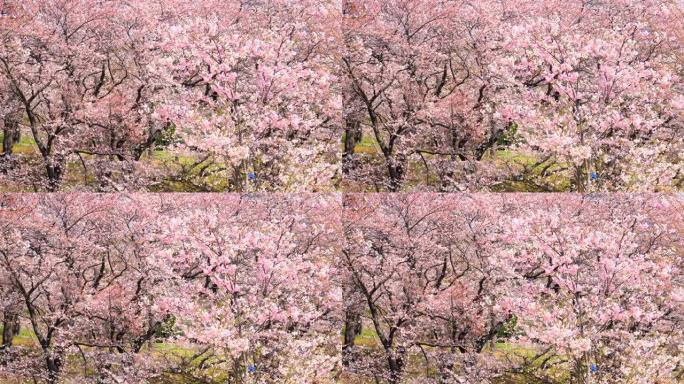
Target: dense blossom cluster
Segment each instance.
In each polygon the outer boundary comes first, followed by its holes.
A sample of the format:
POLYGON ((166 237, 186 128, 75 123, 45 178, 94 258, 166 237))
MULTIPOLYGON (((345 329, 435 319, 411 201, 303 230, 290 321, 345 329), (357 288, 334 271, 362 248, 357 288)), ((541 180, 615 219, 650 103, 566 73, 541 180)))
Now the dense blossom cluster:
POLYGON ((426 189, 445 191, 509 188, 512 181, 522 183, 523 190, 649 190, 681 187, 684 107, 682 4, 670 0, 627 1, 466 1, 350 0, 345 2, 344 52, 341 68, 346 84, 345 112, 346 142, 343 165, 351 188, 387 190, 426 189), (354 148, 363 135, 371 137, 379 148, 380 156, 371 156, 354 148), (497 162, 496 158, 504 148, 504 158, 497 162))
POLYGON ((345 278, 345 333, 343 362, 353 377, 372 377, 392 383, 473 383, 506 382, 591 383, 672 383, 681 378, 684 314, 684 278, 682 246, 682 197, 644 196, 622 196, 617 201, 610 196, 552 195, 489 195, 381 194, 377 195, 352 195, 347 198, 344 223, 346 242, 340 262, 345 278), (367 327, 377 334, 378 346, 370 347, 355 338, 367 327))
POLYGON ((0 92, 7 115, 18 119, 38 156, 4 158, 4 183, 26 188, 57 190, 71 185, 92 190, 128 190, 168 188, 170 182, 181 183, 188 189, 245 191, 254 190, 330 190, 337 168, 339 104, 334 69, 336 21, 334 4, 318 1, 240 1, 233 2, 211 1, 189 2, 169 0, 101 1, 86 0, 18 1, 9 0, 8 17, 0 18, 0 92))
POLYGON ((448 195, 420 194, 259 196, 255 195, 68 195, 4 195, 0 212, 0 292, 2 296, 3 341, 0 350, 0 378, 33 378, 50 382, 147 382, 156 380, 245 383, 254 382, 331 382, 375 379, 392 383, 483 383, 515 378, 556 383, 669 383, 681 377, 684 318, 684 202, 680 196, 567 196, 558 204, 556 195, 448 195))
POLYGON ((114 198, 106 195, 71 194, 4 197, 0 211, 0 293, 6 333, 0 353, 0 381, 20 377, 53 383, 69 381, 80 375, 76 382, 120 383, 147 382, 164 377, 189 382, 305 382, 329 382, 337 357, 340 295, 337 291, 332 260, 340 247, 340 226, 329 212, 340 205, 336 197, 307 196, 283 197, 274 202, 266 198, 240 195, 167 197, 158 195, 121 195, 114 198), (18 335, 10 330, 19 324, 35 336, 29 345, 11 342, 18 335))
POLYGON ((684 116, 684 7, 676 0, 565 1, 463 0, 345 0, 261 1, 93 0, 4 0, 0 22, 0 94, 3 131, 2 184, 11 189, 125 191, 141 190, 258 191, 402 190, 473 191, 506 189, 575 191, 681 189, 684 116), (14 149, 24 135, 23 148, 14 149))
POLYGON ((671 0, 0 0, 0 382, 45 384, 184 383, 221 384, 330 383, 423 384, 676 384, 684 381, 684 193, 684 136, 684 1, 671 0), (180 194, 159 192, 230 192, 180 194))

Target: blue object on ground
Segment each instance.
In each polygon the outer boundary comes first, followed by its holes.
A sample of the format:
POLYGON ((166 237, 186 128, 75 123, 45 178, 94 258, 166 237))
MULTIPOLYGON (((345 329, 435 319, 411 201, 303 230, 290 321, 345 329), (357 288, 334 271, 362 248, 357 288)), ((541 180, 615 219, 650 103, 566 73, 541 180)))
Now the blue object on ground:
POLYGON ((252 172, 248 173, 248 180, 256 180, 256 174, 255 172, 252 172))

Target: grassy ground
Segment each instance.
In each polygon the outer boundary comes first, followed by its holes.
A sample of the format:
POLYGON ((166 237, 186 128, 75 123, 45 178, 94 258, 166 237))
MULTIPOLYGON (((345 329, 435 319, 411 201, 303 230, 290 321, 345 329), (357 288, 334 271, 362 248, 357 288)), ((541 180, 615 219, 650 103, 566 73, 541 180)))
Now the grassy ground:
MULTIPOLYGON (((571 374, 568 365, 563 363, 564 357, 555 355, 547 361, 548 367, 543 370, 549 377, 553 377, 555 381, 547 381, 537 378, 528 372, 540 369, 542 362, 547 355, 537 358, 541 350, 532 346, 505 342, 498 342, 492 347, 486 347, 483 353, 493 353, 500 361, 509 361, 527 366, 529 370, 525 372, 509 373, 493 381, 494 384, 572 384, 571 374)), ((379 350, 381 346, 374 330, 369 327, 364 327, 361 333, 355 338, 354 345, 379 350)), ((423 358, 420 354, 416 353, 409 357, 409 362, 406 374, 410 378, 419 378, 425 371, 423 358)), ((359 384, 374 383, 371 379, 355 377, 345 383, 348 384, 359 384)))
MULTIPOLYGON (((26 134, 23 134, 18 144, 17 142, 13 148, 13 151, 18 154, 35 154, 36 152, 35 142, 31 136, 26 134)), ((0 142, 2 142, 4 135, 0 131, 0 142)))
MULTIPOLYGON (((197 186, 188 181, 199 176, 204 184, 211 185, 218 190, 226 187, 227 181, 226 173, 221 171, 222 165, 201 163, 199 155, 195 156, 184 154, 177 154, 161 149, 149 151, 142 156, 141 161, 150 163, 154 168, 166 173, 176 175, 183 175, 184 179, 170 179, 151 187, 151 191, 186 192, 200 192, 197 186)), ((78 160, 74 159, 67 164, 67 171, 64 176, 63 183, 63 188, 68 191, 74 187, 79 187, 86 183, 92 183, 96 182, 94 175, 90 174, 84 174, 83 164, 78 160)), ((20 142, 15 145, 13 149, 14 153, 37 159, 39 158, 39 153, 34 140, 30 133, 23 132, 20 142)), ((15 185, 0 185, 0 192, 17 192, 27 188, 27 186, 15 185)), ((93 157, 83 153, 82 157, 86 162, 93 157)), ((4 135, 0 131, 0 143, 4 135)))
MULTIPOLYGON (((211 381, 193 377, 187 373, 193 371, 207 355, 197 358, 200 354, 201 348, 196 345, 169 342, 155 341, 144 346, 141 353, 150 355, 163 366, 165 362, 171 361, 190 370, 185 373, 175 372, 163 372, 156 378, 151 380, 150 384, 203 384, 224 382, 228 383, 230 378, 229 373, 225 369, 225 365, 219 364, 212 366, 211 362, 223 359, 218 355, 207 361, 208 365, 200 370, 206 377, 210 377, 211 381)), ((93 373, 92 366, 83 367, 83 361, 81 355, 76 352, 67 356, 67 360, 62 373, 64 383, 76 381, 93 373)), ((29 327, 22 327, 20 334, 13 339, 13 346, 29 348, 37 351, 40 349, 38 341, 29 327)), ((0 374, 0 384, 36 384, 31 378, 20 376, 11 376, 0 374)), ((335 353, 335 349, 326 349, 322 353, 335 353)), ((0 322, 0 335, 3 329, 0 322)), ((87 347, 82 347, 86 351, 90 349, 87 347)))
MULTIPOLYGON (((254 170, 250 168, 237 170, 235 166, 229 162, 200 152, 180 152, 160 147, 146 151, 135 165, 137 169, 146 166, 144 172, 148 173, 155 184, 147 184, 143 187, 152 192, 231 192, 251 187, 251 182, 247 182, 247 173, 254 170)), ((92 161, 105 158, 81 153, 80 158, 75 155, 71 155, 61 182, 60 189, 67 192, 87 186, 94 189, 100 188, 97 177, 93 174, 92 161)), ((30 132, 23 132, 20 142, 14 148, 15 153, 22 155, 21 163, 31 163, 19 171, 29 171, 37 177, 44 177, 44 165, 30 132)), ((0 183, 0 192, 15 192, 32 191, 33 186, 18 180, 8 185, 0 183)), ((300 175, 283 172, 279 187, 286 188, 291 187, 296 188, 295 182, 300 175)), ((315 154, 315 158, 310 160, 333 164, 340 161, 337 154, 315 154)), ((121 171, 113 161, 112 179, 116 180, 121 171)), ((259 189, 261 185, 272 188, 266 177, 264 181, 256 181, 259 189)), ((333 189, 336 184, 335 180, 331 180, 328 188, 333 189)), ((270 171, 261 164, 262 170, 266 175, 270 171)), ((0 131, 0 140, 4 137, 0 131)))
MULTIPOLYGON (((482 159, 483 163, 494 164, 495 168, 513 176, 508 179, 488 187, 494 192, 569 192, 573 190, 574 167, 567 163, 554 161, 552 158, 542 163, 540 154, 505 148, 487 152, 482 159)), ((408 170, 404 182, 404 190, 410 190, 428 185, 435 185, 439 183, 437 176, 426 172, 425 164, 417 156, 413 156, 408 166, 408 170)), ((365 156, 385 173, 381 150, 374 137, 367 132, 355 148, 354 153, 365 156)), ((348 179, 344 184, 343 189, 352 192, 373 192, 373 186, 363 185, 348 179)), ((676 181, 684 187, 684 174, 676 181)), ((422 156, 428 160, 434 157, 428 154, 422 156)), ((637 178, 633 176, 631 184, 638 183, 637 178)), ((663 186, 665 192, 672 192, 671 188, 663 186)), ((682 159, 681 155, 676 158, 682 159)))
MULTIPOLYGON (((26 327, 22 327, 19 334, 13 340, 13 344, 17 346, 30 347, 37 347, 38 345, 37 339, 35 337, 34 333, 27 328, 26 327)), ((3 327, 0 323, 0 333, 2 333, 3 327)))
MULTIPOLYGON (((191 347, 172 343, 154 342, 143 349, 145 353, 149 353, 160 358, 171 357, 180 359, 189 358, 196 353, 196 349, 191 347)), ((77 379, 83 376, 82 360, 78 354, 69 355, 63 374, 67 382, 70 379, 77 379)), ((39 349, 39 345, 34 333, 28 327, 22 327, 21 331, 13 340, 13 345, 19 347, 31 348, 37 350, 39 349)), ((175 384, 190 383, 188 379, 178 374, 169 374, 154 381, 154 384, 175 384)), ((23 377, 9 376, 0 374, 0 383, 5 384, 15 384, 34 383, 30 378, 23 377)), ((92 369, 86 367, 86 373, 92 373, 92 369)), ((220 372, 217 372, 214 376, 219 377, 220 372)), ((2 333, 2 324, 0 324, 0 333, 2 333)), ((87 350, 87 346, 82 348, 87 350)))
MULTIPOLYGON (((492 353, 503 361, 510 360, 520 362, 524 360, 531 361, 538 352, 535 347, 506 342, 497 342, 494 347, 486 348, 484 353, 492 353)), ((197 349, 191 346, 161 342, 154 342, 144 349, 145 353, 150 353, 160 358, 171 357, 178 359, 188 359, 196 353, 197 349)), ((528 374, 522 373, 510 373, 494 381, 494 384, 549 384, 528 374)), ((372 328, 364 327, 355 340, 355 345, 373 350, 381 348, 377 335, 372 328)), ((424 358, 420 353, 414 353, 408 358, 407 377, 412 378, 419 378, 425 374, 424 358)), ((38 343, 32 331, 28 327, 23 327, 19 335, 14 338, 14 345, 31 348, 38 348, 38 343)), ((69 357, 70 362, 65 370, 65 376, 75 378, 82 376, 82 360, 75 354, 69 357)), ((194 383, 190 378, 177 374, 168 374, 154 381, 154 384, 169 384, 194 383)), ((570 375, 566 366, 559 365, 548 372, 558 379, 555 383, 565 383, 570 384, 570 375)), ((344 375, 340 382, 344 384, 360 384, 373 383, 372 379, 356 376, 352 377, 344 375)), ((25 378, 11 377, 0 375, 0 383, 13 384, 21 384, 33 382, 25 378)), ((213 373, 213 377, 220 377, 226 373, 219 371, 213 373)), ((532 362, 532 367, 539 366, 541 359, 532 362)), ((428 369, 428 374, 435 374, 433 367, 428 369)), ((3 327, 0 323, 0 334, 3 327)))
MULTIPOLYGON (((538 155, 504 148, 486 153, 481 162, 491 164, 503 174, 516 175, 489 186, 492 192, 566 192, 572 189, 572 172, 566 163, 539 163, 538 155)), ((229 173, 225 164, 202 162, 199 155, 175 153, 160 149, 147 152, 140 161, 149 163, 160 174, 168 176, 156 185, 148 186, 152 192, 185 192, 226 191, 231 189, 229 173)), ((439 184, 438 176, 431 170, 426 170, 426 166, 422 159, 412 155, 404 182, 404 190, 421 189, 426 186, 434 186, 439 184)), ((365 134, 355 148, 355 153, 364 155, 379 175, 385 173, 384 163, 379 146, 372 136, 365 134)), ((63 189, 67 191, 88 184, 97 183, 93 174, 84 174, 84 168, 79 160, 73 159, 67 166, 67 170, 63 182, 63 189)), ((34 159, 36 164, 40 163, 38 152, 31 135, 25 131, 20 141, 15 147, 15 152, 34 159)), ((338 180, 340 189, 351 192, 374 192, 376 187, 350 178, 338 180)), ((30 186, 18 185, 0 185, 0 192, 15 192, 30 189, 30 186)), ((424 153, 423 158, 429 162, 434 156, 424 153)), ((87 162, 91 157, 87 155, 81 155, 87 162)))
MULTIPOLYGON (((506 149, 501 149, 496 151, 486 153, 482 161, 494 164, 496 168, 503 170, 513 169, 516 174, 527 175, 521 180, 509 180, 492 186, 492 190, 496 192, 535 192, 546 191, 532 181, 543 180, 546 188, 552 191, 562 192, 570 189, 571 174, 565 169, 566 165, 557 163, 545 168, 546 164, 538 165, 539 158, 533 154, 506 149)), ((437 184, 439 181, 436 175, 426 174, 425 164, 419 158, 414 158, 409 164, 409 170, 406 176, 405 184, 407 189, 418 187, 428 184, 437 184)), ((375 139, 369 135, 364 135, 354 149, 355 154, 365 155, 381 163, 381 150, 375 139)), ((353 182, 347 182, 344 188, 353 191, 372 191, 366 186, 357 185, 353 182)), ((423 157, 428 160, 435 156, 424 153, 423 157)))
POLYGON ((354 153, 363 154, 375 155, 380 153, 380 148, 376 140, 369 136, 363 136, 361 140, 354 149, 354 153))
MULTIPOLYGON (((534 348, 507 342, 497 342, 493 348, 486 348, 484 353, 492 353, 503 361, 508 360, 518 361, 531 360, 539 352, 534 348)), ((355 339, 354 343, 356 346, 368 348, 372 350, 381 348, 377 335, 373 329, 368 327, 364 327, 361 332, 355 339)), ((495 382, 497 384, 541 384, 542 382, 527 374, 521 373, 511 373, 502 377, 495 382)), ((409 377, 418 378, 425 373, 424 359, 420 354, 416 353, 409 356, 409 363, 407 369, 407 374, 409 377)), ((369 379, 356 377, 346 379, 348 384, 361 384, 373 382, 369 379)), ((567 376, 569 381, 569 374, 566 372, 555 372, 560 377, 567 376)))

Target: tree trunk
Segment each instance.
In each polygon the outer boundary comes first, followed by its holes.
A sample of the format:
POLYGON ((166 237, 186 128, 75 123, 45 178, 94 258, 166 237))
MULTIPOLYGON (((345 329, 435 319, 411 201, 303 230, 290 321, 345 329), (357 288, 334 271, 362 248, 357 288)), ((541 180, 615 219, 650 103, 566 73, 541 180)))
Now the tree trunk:
POLYGON ((591 181, 591 174, 590 165, 588 161, 584 160, 580 166, 575 167, 575 177, 576 191, 581 193, 588 192, 591 181))
POLYGON ((47 188, 49 192, 53 192, 58 190, 64 170, 65 160, 63 157, 59 156, 49 157, 49 156, 45 158, 46 164, 46 170, 48 178, 48 183, 47 188))
POLYGON ((588 354, 584 353, 581 359, 575 361, 575 366, 573 372, 573 378, 575 383, 582 384, 591 384, 591 371, 590 367, 591 363, 588 354))
POLYGON ((361 316, 358 308, 353 305, 348 305, 345 311, 344 338, 342 350, 343 355, 342 358, 343 365, 348 366, 351 358, 350 354, 353 347, 355 338, 361 333, 362 329, 361 316))
POLYGON ((342 156, 343 166, 343 173, 348 174, 351 167, 350 163, 353 157, 355 146, 361 141, 362 137, 362 131, 360 122, 353 120, 347 119, 346 124, 345 130, 345 134, 344 147, 342 156))
POLYGON ((404 366, 404 352, 400 350, 393 351, 393 350, 386 350, 389 370, 388 384, 399 384, 401 381, 402 374, 404 366))
POLYGON ((13 147, 19 142, 21 137, 20 122, 21 117, 14 113, 10 113, 5 116, 4 120, 3 135, 3 153, 6 155, 11 155, 13 152, 13 147))
MULTIPOLYGON (((348 366, 353 359, 352 350, 354 346, 355 339, 362 331, 361 314, 363 310, 363 306, 360 300, 361 299, 357 288, 351 275, 347 275, 343 285, 342 296, 345 307, 344 332, 344 336, 342 350, 342 362, 343 366, 348 366)), ((343 202, 343 207, 348 208, 349 206, 346 199, 343 202)))
POLYGON ((403 179, 405 172, 405 158, 398 156, 386 156, 387 162, 387 166, 389 177, 389 185, 388 187, 390 192, 396 192, 400 190, 402 185, 403 179))
POLYGON ((46 367, 48 372, 47 379, 47 384, 55 384, 59 383, 59 378, 63 363, 62 356, 62 350, 57 349, 44 348, 46 367))
POLYGON ((19 315, 13 311, 8 311, 4 312, 3 321, 2 344, 0 344, 0 349, 11 347, 13 343, 13 338, 19 334, 20 330, 20 326, 19 315))

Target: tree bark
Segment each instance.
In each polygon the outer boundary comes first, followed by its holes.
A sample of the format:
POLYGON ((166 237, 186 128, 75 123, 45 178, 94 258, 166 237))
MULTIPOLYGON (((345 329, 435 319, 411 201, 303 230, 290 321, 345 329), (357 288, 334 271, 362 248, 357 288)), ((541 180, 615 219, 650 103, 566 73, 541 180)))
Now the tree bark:
POLYGON ((65 163, 65 159, 60 156, 48 156, 45 158, 46 166, 46 170, 48 178, 48 182, 47 189, 50 193, 58 190, 61 179, 63 175, 65 163))
POLYGON ((6 155, 12 155, 14 146, 19 142, 21 137, 20 124, 21 116, 17 113, 10 112, 4 117, 3 138, 3 153, 6 155))
POLYGON ((62 352, 60 349, 54 348, 44 348, 44 352, 46 365, 48 373, 47 378, 47 384, 55 384, 59 383, 59 379, 61 371, 63 365, 62 352))
POLYGON ((3 325, 2 340, 2 344, 0 344, 0 349, 11 347, 13 343, 13 338, 19 334, 20 330, 20 326, 19 315, 13 311, 7 310, 3 316, 3 325))
POLYGON ((351 358, 351 350, 353 347, 355 338, 362 332, 362 327, 360 309, 352 303, 347 303, 347 307, 345 311, 344 338, 342 350, 343 355, 342 358, 343 365, 349 365, 351 358))
POLYGON ((390 155, 386 156, 387 162, 387 166, 389 177, 389 184, 388 188, 390 192, 398 192, 401 188, 405 171, 406 160, 401 156, 394 156, 390 155))
POLYGON ((400 384, 405 362, 404 357, 405 352, 401 350, 397 349, 397 350, 386 349, 387 359, 390 373, 389 371, 388 384, 400 384))
POLYGON ((347 119, 345 129, 345 134, 344 147, 342 156, 343 166, 343 173, 348 174, 350 169, 351 165, 350 163, 353 157, 355 146, 361 141, 362 137, 362 131, 360 122, 353 120, 347 119))

